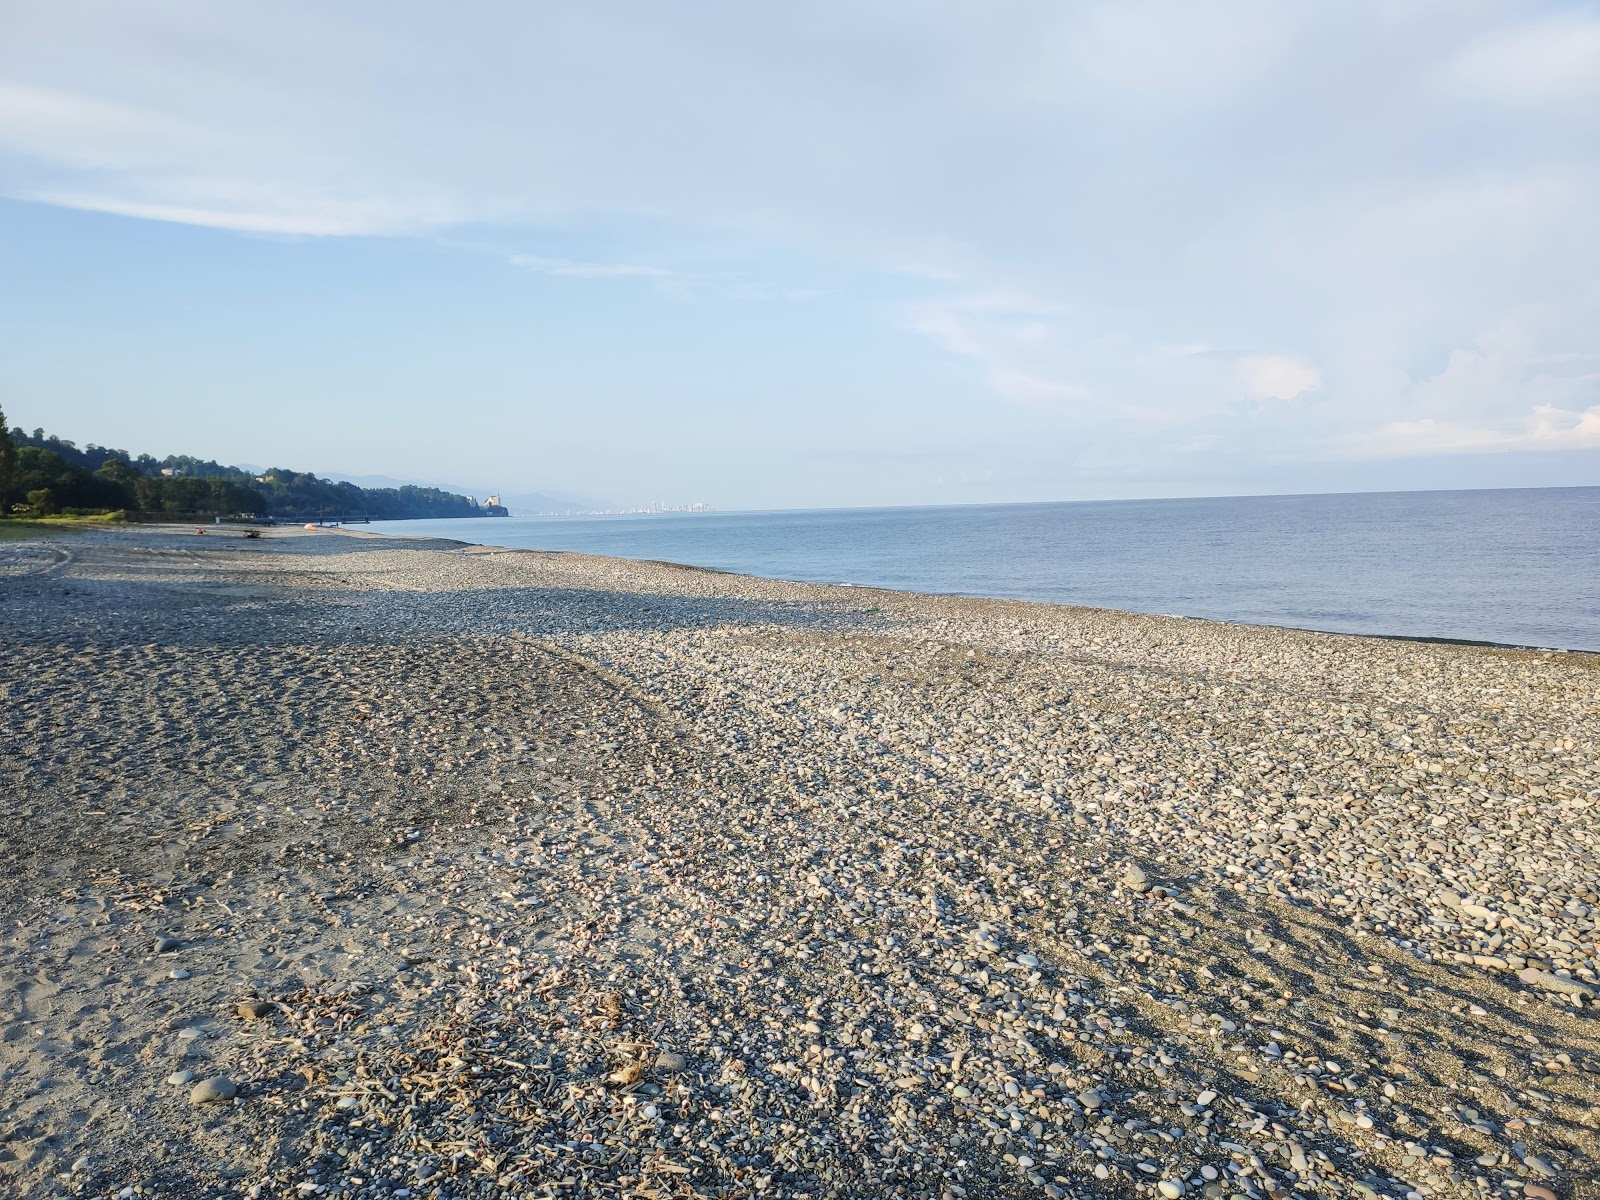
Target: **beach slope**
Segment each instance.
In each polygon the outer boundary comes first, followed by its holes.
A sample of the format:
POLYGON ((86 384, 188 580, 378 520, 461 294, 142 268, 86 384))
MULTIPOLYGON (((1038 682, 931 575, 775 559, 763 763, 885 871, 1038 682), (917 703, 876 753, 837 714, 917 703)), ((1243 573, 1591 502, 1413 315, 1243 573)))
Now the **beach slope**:
POLYGON ((1599 1196, 1600 1037, 1595 923, 1600 907, 1600 672, 1593 657, 1365 639, 1080 609, 788 584, 659 564, 298 530, 259 538, 147 527, 0 546, 0 1195, 385 1197, 1332 1196, 1599 1196))

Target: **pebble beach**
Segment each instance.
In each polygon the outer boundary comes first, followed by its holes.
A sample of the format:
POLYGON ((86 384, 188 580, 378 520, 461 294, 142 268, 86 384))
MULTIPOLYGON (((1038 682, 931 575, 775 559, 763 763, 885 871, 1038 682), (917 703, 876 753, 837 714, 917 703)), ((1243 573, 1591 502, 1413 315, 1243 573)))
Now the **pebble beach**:
POLYGON ((111 527, 0 547, 0 1196, 37 1197, 641 1198, 1290 1197, 1600 1198, 1600 656, 1337 636, 1088 609, 779 582, 664 564, 353 532, 111 527))

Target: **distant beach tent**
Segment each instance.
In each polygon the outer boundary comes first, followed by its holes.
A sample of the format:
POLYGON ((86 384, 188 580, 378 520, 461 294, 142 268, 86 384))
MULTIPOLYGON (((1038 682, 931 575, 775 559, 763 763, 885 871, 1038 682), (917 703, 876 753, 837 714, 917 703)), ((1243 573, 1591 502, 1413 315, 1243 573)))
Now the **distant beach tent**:
POLYGON ((315 530, 319 528, 319 525, 316 523, 308 523, 304 525, 304 529, 309 530, 315 530))

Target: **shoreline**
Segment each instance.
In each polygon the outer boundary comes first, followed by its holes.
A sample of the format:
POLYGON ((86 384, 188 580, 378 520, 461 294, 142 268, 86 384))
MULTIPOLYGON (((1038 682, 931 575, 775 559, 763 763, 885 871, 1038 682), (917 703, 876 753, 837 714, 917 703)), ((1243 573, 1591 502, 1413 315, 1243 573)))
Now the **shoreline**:
MULTIPOLYGON (((1346 631, 1303 626, 1260 623, 1174 613, 1162 613, 1089 605, 1076 605, 1032 598, 951 592, 929 592, 889 587, 880 584, 839 581, 812 581, 751 574, 734 570, 666 560, 603 554, 589 551, 551 550, 465 541, 461 539, 435 539, 457 541, 464 545, 504 552, 521 552, 535 554, 570 554, 647 565, 657 565, 808 587, 833 587, 879 591, 899 595, 968 600, 983 600, 1139 616, 1160 617, 1232 627, 1304 632, 1336 637, 1348 637, 1552 654, 1590 656, 1600 660, 1600 648, 1547 646, 1417 634, 1346 631)), ((352 535, 404 539, 415 535, 342 529, 329 531, 352 535)))
POLYGON ((0 1191, 41 1194, 488 1200, 506 1195, 666 1197, 1270 1197, 1305 1187, 1347 1196, 1482 1198, 1483 1189, 1594 1200, 1600 1150, 1600 707, 1589 657, 1302 631, 1019 601, 782 582, 686 566, 350 531, 283 530, 252 540, 140 527, 0 547, 0 681, 8 752, 0 757, 0 983, 10 1000, 0 1015, 0 1191))

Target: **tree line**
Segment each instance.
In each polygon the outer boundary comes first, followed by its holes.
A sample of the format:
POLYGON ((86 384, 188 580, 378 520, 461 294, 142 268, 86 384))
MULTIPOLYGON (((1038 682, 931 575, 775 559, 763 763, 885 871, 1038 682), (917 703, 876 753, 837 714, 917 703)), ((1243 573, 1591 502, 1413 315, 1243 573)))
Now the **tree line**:
POLYGON ((85 448, 40 430, 8 429, 0 411, 0 514, 16 516, 85 515, 123 510, 177 514, 212 514, 308 520, 324 517, 364 515, 373 519, 483 516, 483 510, 468 497, 424 487, 366 488, 280 467, 258 473, 180 454, 161 459, 89 443, 85 448))

